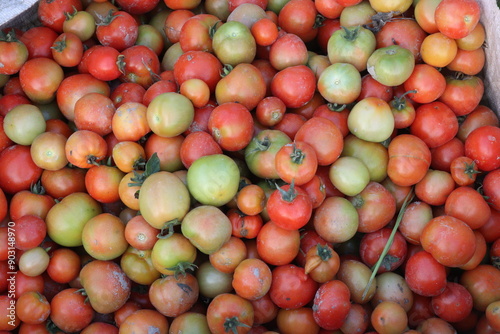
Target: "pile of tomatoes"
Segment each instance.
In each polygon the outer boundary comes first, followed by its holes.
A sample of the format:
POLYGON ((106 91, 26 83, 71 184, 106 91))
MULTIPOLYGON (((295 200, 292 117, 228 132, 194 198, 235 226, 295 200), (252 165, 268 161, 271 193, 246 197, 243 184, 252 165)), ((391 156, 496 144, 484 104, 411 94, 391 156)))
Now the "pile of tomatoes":
POLYGON ((119 0, 39 0, 36 27, 2 29, 0 39, 0 333, 199 333, 347 333, 500 333, 500 131, 497 113, 485 104, 483 80, 485 32, 477 0, 119 0))

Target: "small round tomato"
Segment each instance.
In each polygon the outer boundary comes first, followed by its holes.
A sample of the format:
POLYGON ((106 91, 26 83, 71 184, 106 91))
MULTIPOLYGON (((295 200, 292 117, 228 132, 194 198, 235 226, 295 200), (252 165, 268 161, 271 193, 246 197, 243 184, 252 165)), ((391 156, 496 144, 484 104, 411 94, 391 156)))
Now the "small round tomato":
POLYGON ((332 280, 321 285, 315 294, 313 307, 313 314, 314 318, 321 328, 329 330, 334 330, 338 329, 342 326, 346 319, 351 307, 350 300, 350 292, 346 284, 339 280, 332 280))
POLYGON ((436 261, 432 255, 425 251, 420 251, 409 257, 405 267, 405 280, 412 291, 422 296, 436 296, 442 293, 445 289, 447 284, 446 275, 447 275, 445 266, 436 261))
POLYGON ((272 271, 272 281, 269 293, 272 300, 278 307, 286 309, 296 309, 304 306, 313 300, 319 284, 312 279, 309 275, 306 275, 304 269, 292 264, 276 266, 272 271))
POLYGON ((279 187, 271 194, 267 201, 266 207, 270 218, 278 227, 290 230, 297 230, 307 224, 312 214, 312 203, 305 191, 299 187, 294 185, 292 181, 292 184, 279 187))
POLYGON ((210 331, 214 334, 222 334, 227 332, 226 328, 241 333, 247 333, 253 324, 254 320, 254 311, 251 302, 237 295, 228 293, 217 295, 210 303, 207 310, 207 320, 210 331))

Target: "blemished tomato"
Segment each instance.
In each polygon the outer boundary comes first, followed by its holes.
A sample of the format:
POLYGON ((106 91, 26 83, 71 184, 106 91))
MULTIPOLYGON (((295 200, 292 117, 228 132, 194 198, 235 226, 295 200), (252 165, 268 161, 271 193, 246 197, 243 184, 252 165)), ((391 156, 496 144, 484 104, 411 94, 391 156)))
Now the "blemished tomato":
POLYGON ((71 332, 80 331, 90 324, 95 314, 95 312, 90 303, 86 302, 86 297, 77 292, 78 288, 68 288, 55 295, 50 304, 51 313, 50 316, 53 323, 61 330, 71 332), (77 309, 78 311, 77 316, 71 316, 77 309))
POLYGON ((39 324, 44 322, 48 317, 50 313, 50 304, 47 300, 45 296, 37 292, 30 291, 25 293, 19 297, 16 303, 16 309, 17 315, 21 321, 30 324, 39 324))
POLYGON ((194 275, 187 273, 183 275, 171 275, 159 278, 152 283, 149 290, 149 296, 152 304, 159 312, 168 317, 176 317, 189 310, 197 300, 199 295, 199 288, 197 279, 194 275))
POLYGON ((447 284, 446 275, 446 270, 445 266, 436 261, 432 255, 425 251, 421 251, 409 257, 405 267, 405 280, 412 291, 423 296, 436 296, 442 293, 445 289, 447 284))
POLYGON ((329 330, 334 330, 338 329, 343 325, 351 307, 350 301, 350 292, 346 284, 339 280, 332 280, 321 285, 315 294, 313 308, 313 316, 317 323, 323 328, 329 330))
POLYGON ((262 260, 271 265, 284 265, 292 262, 298 253, 300 248, 300 233, 297 229, 293 230, 287 230, 280 227, 271 220, 262 226, 257 236, 257 251, 262 260))
POLYGON ((315 294, 318 288, 319 284, 313 280, 310 276, 305 274, 304 268, 291 264, 276 266, 272 271, 272 281, 269 293, 272 300, 278 307, 288 309, 296 309, 304 306, 313 300, 315 294))
POLYGON ((278 227, 290 230, 300 229, 307 224, 312 214, 312 203, 305 191, 298 186, 295 186, 292 180, 292 184, 277 188, 268 198, 266 206, 269 217, 278 227))

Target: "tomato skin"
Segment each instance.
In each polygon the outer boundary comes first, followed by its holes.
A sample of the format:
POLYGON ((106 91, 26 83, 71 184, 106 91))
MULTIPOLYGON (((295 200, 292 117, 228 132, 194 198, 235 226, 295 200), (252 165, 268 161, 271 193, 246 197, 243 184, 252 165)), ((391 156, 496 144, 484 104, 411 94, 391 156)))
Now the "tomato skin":
MULTIPOLYGON (((316 78, 314 73, 311 69, 304 65, 297 65, 288 67, 278 72, 273 78, 271 82, 271 90, 273 95, 281 99, 288 108, 297 108, 302 106, 308 102, 313 97, 316 87, 316 78), (295 86, 286 84, 292 81, 297 83, 295 86)), ((298 0, 302 2, 307 0, 298 0)))
POLYGON ((251 303, 238 295, 227 293, 216 296, 210 303, 207 310, 207 320, 211 333, 216 334, 221 334, 226 333, 225 327, 232 322, 231 328, 234 328, 239 333, 248 333, 254 321, 254 310, 251 303), (238 321, 237 324, 233 322, 238 321))
POLYGON ((85 175, 87 170, 76 168, 63 167, 63 168, 56 171, 43 170, 41 177, 41 183, 48 195, 49 195, 56 199, 60 199, 74 192, 86 192, 85 183, 85 175))
POLYGON ((266 203, 268 213, 271 220, 279 227, 289 230, 296 230, 306 225, 312 214, 312 203, 304 190, 297 186, 286 185, 272 192, 266 203))
POLYGON ((339 280, 332 280, 321 285, 315 294, 313 307, 313 314, 314 318, 321 328, 329 330, 334 330, 338 329, 342 326, 346 319, 351 307, 350 301, 350 291, 346 284, 339 280))
POLYGON ((431 162, 431 153, 425 142, 416 136, 408 134, 401 134, 394 138, 389 145, 388 150, 389 157, 388 170, 388 176, 396 185, 403 186, 410 186, 416 184, 424 177, 431 162))
POLYGON ((54 1, 44 0, 41 1, 37 10, 37 14, 42 24, 43 25, 50 28, 59 33, 63 32, 63 26, 66 19, 65 12, 70 13, 74 11, 81 11, 83 8, 82 2, 78 0, 58 0, 54 1))
POLYGON ((33 160, 32 160, 29 146, 13 145, 0 152, 0 174, 4 176, 0 180, 0 187, 6 194, 14 194, 24 190, 28 190, 31 184, 35 184, 41 175, 43 170, 34 164, 33 160))
POLYGON ((42 57, 40 58, 34 58, 29 60, 24 63, 19 72, 20 83, 23 90, 31 101, 42 104, 45 104, 54 100, 56 96, 57 90, 64 78, 64 72, 61 66, 51 58, 42 57))
POLYGON ((436 296, 440 294, 445 290, 447 282, 446 277, 446 270, 444 266, 435 260, 431 254, 425 251, 419 251, 407 259, 405 270, 405 279, 412 291, 422 296, 436 296))
POLYGON ((277 226, 273 221, 269 221, 263 225, 257 236, 257 251, 262 260, 271 265, 284 265, 292 262, 298 253, 300 248, 300 232, 297 230, 287 230, 277 226))
POLYGON ((439 98, 439 100, 449 106, 457 116, 462 116, 471 113, 479 104, 484 93, 484 84, 482 79, 477 76, 467 76, 461 79, 457 79, 452 77, 446 77, 446 87, 443 93, 439 98))
POLYGON ((209 131, 215 140, 223 150, 230 151, 236 151, 241 150, 248 146, 253 136, 253 126, 254 124, 252 116, 248 108, 243 104, 235 102, 226 102, 214 108, 208 121, 208 125, 209 131))
POLYGON ((0 57, 0 61, 4 66, 0 70, 0 74, 7 75, 12 75, 17 73, 28 59, 28 50, 25 44, 20 41, 0 41, 0 50, 2 50, 0 57))
POLYGON ((199 287, 195 276, 191 274, 177 276, 171 275, 156 279, 151 285, 149 291, 150 300, 157 310, 164 315, 168 317, 177 317, 190 309, 194 304, 198 298, 199 292, 199 287))
POLYGON ((498 153, 500 150, 500 128, 488 125, 480 127, 471 132, 465 141, 465 155, 475 161, 479 169, 483 171, 491 171, 500 167, 500 159, 498 159, 498 153))
POLYGON ((438 216, 430 220, 424 228, 420 240, 422 245, 425 250, 432 254, 435 259, 440 263, 449 267, 458 267, 465 264, 471 259, 474 254, 476 244, 476 239, 472 230, 466 223, 452 216, 445 215, 438 216))
POLYGON ((100 43, 105 46, 109 46, 113 47, 119 51, 122 51, 134 45, 137 39, 138 33, 138 25, 132 15, 124 11, 119 11, 108 14, 97 26, 96 31, 96 35, 100 43))
POLYGON ((57 327, 66 332, 74 332, 82 330, 91 323, 95 313, 90 303, 85 302, 86 297, 76 291, 79 289, 73 288, 68 288, 58 293, 51 301, 51 319, 57 327), (69 315, 78 310, 78 317, 69 315))
POLYGON ((459 279, 459 283, 463 285, 470 293, 472 295, 474 308, 481 312, 485 311, 489 304, 499 299, 500 271, 492 265, 488 264, 481 264, 471 270, 464 271, 459 279))
POLYGON ((443 0, 437 5, 435 12, 435 19, 436 25, 439 31, 450 38, 457 39, 464 38, 475 28, 479 21, 481 9, 479 4, 477 1, 467 0, 463 1, 449 0, 443 0))
POLYGON ((306 275, 304 269, 292 264, 288 264, 275 267, 272 271, 272 281, 269 293, 271 299, 278 307, 286 309, 296 309, 304 306, 313 300, 315 294, 318 288, 319 284, 312 279, 309 275, 306 275))
MULTIPOLYGON (((360 243, 360 254, 361 258, 366 265, 370 267, 373 267, 379 258, 386 243, 391 233, 391 229, 387 228, 382 228, 382 229, 364 235, 360 243)), ((389 271, 393 271, 401 265, 406 258, 407 250, 407 245, 405 240, 401 233, 396 232, 393 242, 386 256, 387 258, 380 267, 377 273, 381 273, 389 271)))
POLYGON ((488 197, 487 203, 495 210, 500 210, 500 193, 499 189, 500 179, 500 170, 496 169, 488 173, 483 180, 483 187, 484 195, 488 197))

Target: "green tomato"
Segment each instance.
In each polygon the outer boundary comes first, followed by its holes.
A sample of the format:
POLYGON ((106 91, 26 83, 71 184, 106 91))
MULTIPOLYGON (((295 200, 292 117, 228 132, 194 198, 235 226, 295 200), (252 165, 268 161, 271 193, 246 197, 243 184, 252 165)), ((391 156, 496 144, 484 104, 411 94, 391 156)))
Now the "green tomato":
POLYGON ((388 139, 392 134, 394 130, 394 116, 388 103, 381 99, 376 97, 367 97, 356 103, 349 114, 348 119, 348 127, 351 133, 357 137, 366 141, 373 142, 382 142, 388 139))
POLYGON ((46 217, 47 233, 50 238, 59 245, 67 247, 75 247, 83 245, 82 235, 85 224, 92 218, 102 213, 102 209, 99 203, 86 193, 76 192, 64 197, 60 202, 55 204, 49 211, 46 217))
POLYGON ((325 98, 328 102, 342 105, 343 104, 348 104, 354 102, 358 97, 361 91, 361 75, 354 65, 347 63, 336 63, 325 68, 318 79, 317 88, 323 98, 325 98))
POLYGON ((175 174, 165 171, 161 171, 148 176, 140 188, 139 195, 139 207, 142 215, 147 222, 152 226, 158 229, 162 229, 167 222, 175 220, 181 221, 189 210, 191 201, 189 192, 183 182, 175 174))
POLYGON ((367 60, 376 48, 376 39, 374 34, 369 30, 361 26, 356 26, 354 27, 342 27, 342 29, 335 31, 328 40, 327 49, 328 58, 332 64, 337 63, 349 63, 355 66, 359 72, 366 70, 367 60))
POLYGON ((413 53, 407 49, 397 45, 391 45, 391 46, 380 48, 374 51, 368 59, 367 64, 367 70, 373 78, 382 84, 388 86, 398 86, 404 83, 411 75, 415 66, 415 59, 413 53))
POLYGON ((344 194, 348 196, 354 196, 360 193, 370 181, 370 175, 367 167, 360 159, 353 157, 346 156, 338 159, 330 166, 329 175, 330 180, 335 187, 344 194))
POLYGON ((212 44, 214 52, 218 59, 224 64, 232 65, 233 67, 240 63, 251 63, 254 59, 256 55, 256 42, 249 28, 241 22, 235 21, 228 21, 220 26, 213 35, 212 44))
POLYGON ((203 205, 221 206, 229 202, 237 194, 240 178, 240 172, 237 164, 228 156, 221 154, 215 154, 202 157, 194 161, 187 171, 187 183, 189 191, 194 198, 203 205))
POLYGON ((4 119, 3 128, 7 137, 17 144, 28 146, 32 144, 33 140, 40 134, 46 131, 46 123, 43 115, 40 109, 34 105, 24 104, 16 106, 6 114, 4 119))
POLYGON ((148 106, 147 111, 147 121, 152 131, 156 134, 162 137, 174 137, 181 134, 189 128, 194 118, 194 106, 188 98, 178 93, 172 92, 166 92, 155 97, 148 106))

